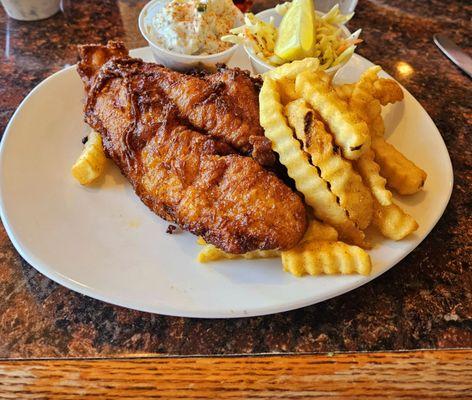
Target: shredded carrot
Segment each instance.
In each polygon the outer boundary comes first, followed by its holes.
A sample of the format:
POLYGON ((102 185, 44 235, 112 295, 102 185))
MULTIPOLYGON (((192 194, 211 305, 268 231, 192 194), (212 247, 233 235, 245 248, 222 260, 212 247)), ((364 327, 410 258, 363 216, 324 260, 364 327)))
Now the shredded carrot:
POLYGON ((348 48, 350 44, 348 42, 344 42, 344 43, 340 45, 338 49, 336 50, 336 54, 340 54, 341 53, 346 49, 348 48))
POLYGON ((346 41, 342 44, 339 47, 336 51, 336 54, 340 54, 350 46, 352 45, 356 45, 364 41, 361 39, 356 39, 351 42, 350 41, 346 41))
POLYGON ((336 50, 336 54, 340 54, 343 51, 348 47, 347 44, 343 44, 336 50))

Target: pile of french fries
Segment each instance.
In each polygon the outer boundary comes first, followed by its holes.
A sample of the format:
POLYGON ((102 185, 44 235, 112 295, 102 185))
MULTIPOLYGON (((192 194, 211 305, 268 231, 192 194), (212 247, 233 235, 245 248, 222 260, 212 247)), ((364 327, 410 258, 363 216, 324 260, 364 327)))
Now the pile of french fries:
POLYGON ((329 75, 320 70, 318 60, 313 57, 283 65, 265 74, 260 96, 260 121, 276 152, 314 215, 304 237, 298 245, 287 251, 258 251, 240 255, 228 254, 200 240, 203 247, 198 257, 200 263, 227 258, 254 258, 281 257, 284 269, 294 275, 345 274, 357 273, 366 275, 371 272, 372 264, 366 249, 372 248, 364 231, 373 224, 384 237, 394 240, 401 240, 419 228, 417 222, 393 202, 390 188, 403 195, 409 195, 421 190, 426 179, 426 173, 385 140, 381 107, 403 99, 403 92, 395 81, 378 77, 381 68, 375 65, 364 72, 358 82, 336 86, 329 75))

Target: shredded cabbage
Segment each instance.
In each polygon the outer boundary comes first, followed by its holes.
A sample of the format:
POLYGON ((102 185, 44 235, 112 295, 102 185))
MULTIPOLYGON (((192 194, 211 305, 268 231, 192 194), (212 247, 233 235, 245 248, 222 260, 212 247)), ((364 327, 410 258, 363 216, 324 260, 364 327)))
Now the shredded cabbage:
POLYGON ((244 19, 244 25, 230 30, 230 34, 221 37, 221 41, 226 41, 232 43, 246 45, 250 47, 258 57, 271 64, 278 65, 284 61, 274 55, 275 42, 277 38, 277 29, 274 24, 272 18, 268 23, 256 18, 254 14, 250 13, 246 13, 244 19))
MULTIPOLYGON (((315 45, 313 51, 309 56, 318 58, 320 61, 320 69, 324 70, 337 65, 341 64, 349 59, 356 49, 356 44, 360 42, 359 37, 361 30, 359 29, 348 37, 344 37, 340 27, 346 23, 353 17, 354 13, 345 15, 340 12, 339 5, 336 4, 329 12, 321 16, 316 13, 315 20, 315 45)), ((276 66, 283 64, 285 61, 274 54, 274 50, 278 32, 274 24, 272 18, 268 23, 261 20, 251 13, 246 13, 244 20, 244 25, 230 30, 230 34, 223 36, 220 40, 232 43, 245 45, 249 47, 253 50, 257 57, 270 64, 276 66)), ((275 9, 279 15, 285 15, 291 5, 290 1, 276 6, 275 9)))

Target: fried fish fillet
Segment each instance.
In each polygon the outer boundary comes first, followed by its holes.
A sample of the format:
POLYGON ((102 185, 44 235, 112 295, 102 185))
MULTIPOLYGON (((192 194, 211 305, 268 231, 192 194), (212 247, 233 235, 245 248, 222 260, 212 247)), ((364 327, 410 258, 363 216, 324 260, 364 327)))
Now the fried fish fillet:
MULTIPOLYGON (((205 87, 197 87, 193 77, 177 73, 154 64, 116 54, 99 46, 86 47, 80 49, 82 58, 79 64, 79 72, 86 88, 85 118, 87 123, 101 134, 107 155, 111 157, 131 183, 138 195, 147 206, 158 215, 177 224, 227 252, 238 254, 254 250, 285 249, 293 247, 302 237, 306 229, 306 211, 301 199, 274 174, 266 170, 251 157, 236 154, 235 146, 222 138, 221 134, 207 135, 202 129, 222 130, 224 118, 217 114, 218 97, 205 101, 202 92, 208 95, 205 87), (201 116, 192 119, 182 113, 191 103, 201 116), (93 60, 105 61, 108 54, 111 59, 98 69, 93 60), (196 129, 189 121, 203 122, 196 129), (212 125, 209 116, 220 119, 212 125)), ((238 122, 234 127, 249 127, 249 123, 238 122)))
POLYGON ((107 45, 105 46, 97 44, 91 44, 80 46, 78 48, 79 55, 78 72, 84 84, 86 92, 89 90, 93 79, 103 64, 110 59, 115 58, 122 58, 128 56, 128 51, 122 42, 109 41, 107 45))
MULTIPOLYGON (((156 78, 156 84, 161 90, 176 106, 181 116, 187 119, 192 126, 230 145, 244 155, 251 155, 263 165, 272 165, 275 160, 269 141, 265 136, 257 115, 258 105, 257 93, 253 90, 246 90, 242 98, 237 98, 238 91, 231 95, 232 87, 242 86, 241 83, 229 85, 218 75, 211 76, 204 78, 182 74, 163 67, 153 66, 153 73, 156 78), (253 152, 255 142, 257 151, 253 152), (265 152, 261 155, 260 149, 265 152), (248 110, 253 109, 252 113, 248 110)), ((238 82, 243 79, 240 75, 238 82)))
MULTIPOLYGON (((189 123, 198 130, 210 135, 232 146, 235 150, 243 155, 250 155, 263 166, 274 166, 276 159, 269 140, 265 136, 259 122, 258 105, 258 93, 261 84, 246 72, 239 69, 232 69, 220 66, 217 73, 200 76, 188 75, 173 71, 153 63, 153 74, 159 74, 160 78, 156 83, 167 97, 176 105, 181 117, 187 119, 189 123)), ((110 58, 120 58, 128 56, 128 52, 122 43, 111 41, 107 46, 95 45, 79 46, 79 72, 86 87, 96 71, 110 58)))
POLYGON ((222 91, 233 104, 234 111, 243 118, 245 122, 250 124, 252 130, 248 140, 250 146, 252 146, 251 152, 251 156, 258 161, 261 165, 270 166, 274 165, 275 161, 275 154, 272 149, 270 140, 265 137, 264 133, 259 121, 259 102, 258 98, 260 89, 262 85, 262 78, 252 78, 248 72, 237 68, 228 68, 223 65, 219 65, 217 73, 206 75, 205 79, 213 85, 222 85, 222 91))

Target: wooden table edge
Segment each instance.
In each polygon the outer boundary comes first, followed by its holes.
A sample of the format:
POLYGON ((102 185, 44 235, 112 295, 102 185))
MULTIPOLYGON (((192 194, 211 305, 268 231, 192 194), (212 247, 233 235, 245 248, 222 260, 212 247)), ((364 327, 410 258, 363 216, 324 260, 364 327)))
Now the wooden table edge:
POLYGON ((254 399, 295 398, 321 398, 325 397, 344 398, 472 398, 472 349, 456 349, 452 350, 420 350, 416 351, 286 355, 228 356, 194 356, 188 357, 150 356, 108 358, 0 360, 0 398, 29 398, 66 399, 72 398, 95 399, 147 398, 254 399))

